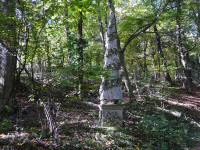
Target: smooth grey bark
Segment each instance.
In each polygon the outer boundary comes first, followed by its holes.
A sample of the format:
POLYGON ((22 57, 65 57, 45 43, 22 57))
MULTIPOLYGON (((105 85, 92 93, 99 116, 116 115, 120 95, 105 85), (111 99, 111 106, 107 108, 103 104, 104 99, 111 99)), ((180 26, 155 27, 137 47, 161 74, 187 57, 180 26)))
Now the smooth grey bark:
POLYGON ((6 35, 0 35, 0 110, 5 106, 3 105, 7 105, 11 104, 10 98, 13 92, 14 88, 15 75, 16 67, 16 52, 15 48, 16 44, 16 29, 14 20, 11 18, 15 17, 15 7, 16 5, 14 0, 6 0, 0 2, 2 4, 1 7, 2 7, 1 12, 7 19, 5 22, 1 22, 0 24, 4 31, 3 32, 9 33, 6 35))
POLYGON ((107 28, 106 37, 106 50, 104 56, 104 68, 108 73, 107 77, 106 75, 102 77, 102 84, 101 84, 99 92, 100 92, 100 97, 101 103, 105 103, 110 101, 114 101, 114 103, 115 103, 120 100, 122 100, 121 80, 120 75, 120 60, 119 58, 120 44, 118 36, 116 23, 115 12, 114 4, 113 4, 112 0, 108 0, 108 4, 110 11, 109 19, 109 23, 107 28))
POLYGON ((178 0, 176 1, 177 5, 177 13, 176 17, 177 31, 177 46, 180 57, 181 63, 183 69, 184 77, 183 82, 183 86, 187 91, 188 92, 190 93, 192 90, 192 75, 190 63, 189 53, 188 49, 184 46, 183 39, 183 30, 181 24, 181 18, 182 8, 180 7, 182 7, 181 3, 182 5, 182 0, 178 0))

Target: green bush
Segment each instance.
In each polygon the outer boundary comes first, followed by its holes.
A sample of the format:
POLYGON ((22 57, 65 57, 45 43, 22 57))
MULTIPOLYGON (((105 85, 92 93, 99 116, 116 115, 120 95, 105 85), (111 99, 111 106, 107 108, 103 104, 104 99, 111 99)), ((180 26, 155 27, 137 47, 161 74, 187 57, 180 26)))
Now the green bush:
POLYGON ((8 116, 14 113, 14 112, 13 108, 8 105, 5 105, 3 109, 2 113, 4 116, 8 116))
POLYGON ((13 124, 11 120, 5 119, 1 121, 0 124, 0 132, 3 133, 7 132, 11 130, 12 130, 13 126, 13 124))
POLYGON ((160 149, 164 150, 175 149, 180 150, 192 146, 192 141, 191 137, 192 137, 196 136, 191 134, 195 134, 194 133, 190 131, 190 127, 189 124, 180 119, 171 118, 167 118, 165 115, 161 114, 162 115, 148 115, 143 118, 139 124, 139 129, 142 134, 144 134, 144 139, 142 145, 143 149, 160 149))

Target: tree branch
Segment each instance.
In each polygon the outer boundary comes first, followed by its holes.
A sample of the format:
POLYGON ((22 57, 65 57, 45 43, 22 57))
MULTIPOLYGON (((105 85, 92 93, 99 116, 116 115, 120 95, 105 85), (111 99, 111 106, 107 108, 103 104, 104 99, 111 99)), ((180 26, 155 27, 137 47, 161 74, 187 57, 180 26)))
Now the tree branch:
POLYGON ((128 46, 132 41, 133 40, 140 35, 150 28, 157 20, 158 19, 153 19, 155 20, 150 23, 144 26, 143 29, 139 29, 128 38, 124 45, 124 46, 121 51, 122 51, 123 54, 128 46))
POLYGON ((121 51, 123 54, 128 46, 132 41, 133 40, 137 37, 143 33, 147 30, 158 21, 160 16, 165 10, 170 1, 171 0, 167 0, 167 1, 162 8, 163 9, 158 10, 157 13, 155 13, 156 16, 154 20, 150 23, 146 25, 141 29, 141 28, 139 29, 128 38, 125 43, 121 51))

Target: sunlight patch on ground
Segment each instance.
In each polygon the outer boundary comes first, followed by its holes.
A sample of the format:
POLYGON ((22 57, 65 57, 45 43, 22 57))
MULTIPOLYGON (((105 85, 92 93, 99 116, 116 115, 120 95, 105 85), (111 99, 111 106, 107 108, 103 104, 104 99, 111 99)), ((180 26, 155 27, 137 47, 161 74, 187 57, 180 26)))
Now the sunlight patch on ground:
POLYGON ((182 113, 177 111, 168 110, 160 107, 156 107, 156 109, 157 109, 170 114, 174 116, 179 118, 180 116, 181 118, 182 113))
POLYGON ((2 134, 0 134, 0 139, 1 139, 5 140, 3 139, 9 139, 22 138, 28 137, 30 135, 27 133, 21 133, 15 132, 17 133, 2 134))

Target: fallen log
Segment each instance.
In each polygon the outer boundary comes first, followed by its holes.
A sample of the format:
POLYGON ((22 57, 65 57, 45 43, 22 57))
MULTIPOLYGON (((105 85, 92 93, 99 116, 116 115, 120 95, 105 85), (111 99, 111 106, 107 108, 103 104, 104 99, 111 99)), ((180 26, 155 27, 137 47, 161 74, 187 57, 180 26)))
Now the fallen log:
MULTIPOLYGON (((183 113, 176 111, 169 110, 164 108, 158 107, 156 107, 156 109, 165 113, 173 116, 179 118, 183 115, 183 113)), ((189 117, 185 114, 184 115, 184 119, 190 123, 191 125, 195 125, 196 127, 200 128, 200 123, 189 117)))

